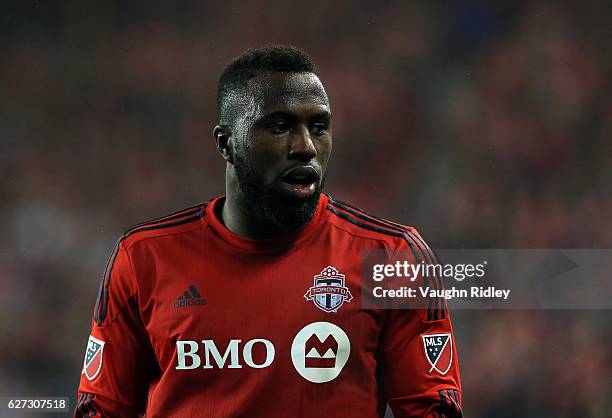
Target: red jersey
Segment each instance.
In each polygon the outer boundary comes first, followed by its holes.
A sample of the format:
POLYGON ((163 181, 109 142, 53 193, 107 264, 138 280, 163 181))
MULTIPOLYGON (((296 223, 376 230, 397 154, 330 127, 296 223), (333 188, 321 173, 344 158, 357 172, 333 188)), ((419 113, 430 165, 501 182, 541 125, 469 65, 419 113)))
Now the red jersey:
POLYGON ((79 389, 76 417, 135 417, 146 413, 147 418, 170 417, 383 417, 388 402, 396 417, 461 417, 461 389, 456 350, 449 316, 442 302, 421 310, 362 309, 361 304, 361 255, 364 250, 411 250, 416 262, 434 256, 415 229, 379 219, 322 194, 313 220, 294 234, 275 239, 249 240, 231 233, 219 219, 223 197, 130 229, 120 238, 107 265, 98 296, 79 389))

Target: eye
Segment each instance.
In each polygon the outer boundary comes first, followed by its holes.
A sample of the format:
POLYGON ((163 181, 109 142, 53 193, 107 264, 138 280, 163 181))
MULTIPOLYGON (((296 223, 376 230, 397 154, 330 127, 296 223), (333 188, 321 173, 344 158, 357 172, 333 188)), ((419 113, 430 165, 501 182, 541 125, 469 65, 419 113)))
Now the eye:
POLYGON ((275 134, 281 134, 287 132, 289 129, 289 124, 285 122, 281 121, 277 121, 270 124, 267 128, 270 133, 275 134))
POLYGON ((319 136, 324 134, 328 128, 328 125, 325 123, 320 122, 322 123, 316 123, 312 125, 311 129, 314 134, 319 136))

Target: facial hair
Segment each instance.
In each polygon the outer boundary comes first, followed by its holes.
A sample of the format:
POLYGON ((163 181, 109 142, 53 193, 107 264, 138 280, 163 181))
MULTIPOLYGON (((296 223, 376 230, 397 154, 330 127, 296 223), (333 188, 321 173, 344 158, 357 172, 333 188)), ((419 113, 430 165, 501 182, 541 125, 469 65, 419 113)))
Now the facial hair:
POLYGON ((248 208, 249 215, 263 225, 270 225, 274 228, 288 232, 302 227, 313 219, 325 181, 325 175, 320 184, 316 185, 313 195, 306 199, 290 199, 269 189, 254 171, 248 158, 240 153, 234 153, 234 170, 243 199, 248 208))

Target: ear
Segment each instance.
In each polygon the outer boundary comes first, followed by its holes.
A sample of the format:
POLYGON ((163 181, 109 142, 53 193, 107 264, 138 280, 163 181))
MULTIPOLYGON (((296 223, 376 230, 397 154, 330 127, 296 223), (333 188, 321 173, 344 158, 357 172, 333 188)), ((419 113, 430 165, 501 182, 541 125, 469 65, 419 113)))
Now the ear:
POLYGON ((214 127, 213 133, 217 150, 224 159, 230 164, 234 164, 233 153, 233 142, 231 139, 231 129, 227 126, 222 125, 218 125, 214 127))

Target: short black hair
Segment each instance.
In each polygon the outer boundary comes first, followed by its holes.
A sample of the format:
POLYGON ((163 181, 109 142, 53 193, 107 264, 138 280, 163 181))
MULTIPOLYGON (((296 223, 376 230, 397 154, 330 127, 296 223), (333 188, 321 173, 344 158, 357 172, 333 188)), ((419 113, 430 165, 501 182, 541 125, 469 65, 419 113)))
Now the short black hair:
POLYGON ((303 49, 287 45, 271 45, 249 49, 233 60, 223 71, 219 79, 217 91, 217 106, 218 122, 228 124, 233 121, 236 105, 235 101, 229 100, 233 91, 245 87, 249 80, 264 73, 273 72, 307 72, 319 75, 316 65, 310 57, 303 49))

